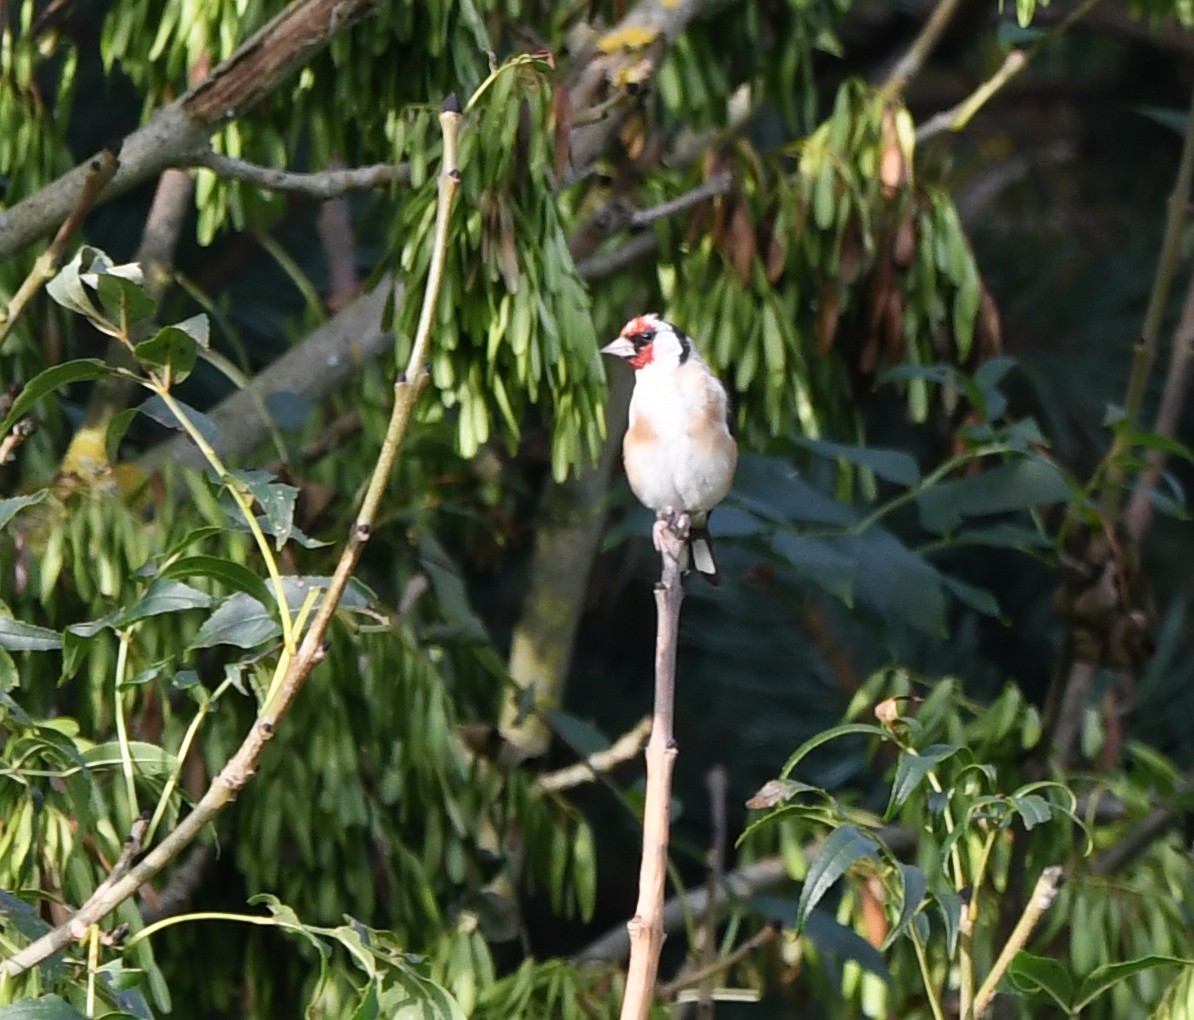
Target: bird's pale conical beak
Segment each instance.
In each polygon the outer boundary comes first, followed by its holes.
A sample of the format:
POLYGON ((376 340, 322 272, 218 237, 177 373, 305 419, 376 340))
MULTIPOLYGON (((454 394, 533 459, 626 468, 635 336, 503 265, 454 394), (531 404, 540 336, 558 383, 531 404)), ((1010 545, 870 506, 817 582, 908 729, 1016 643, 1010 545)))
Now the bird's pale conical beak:
POLYGON ((632 342, 624 337, 619 337, 601 349, 601 353, 625 359, 632 358, 635 354, 635 348, 632 342))

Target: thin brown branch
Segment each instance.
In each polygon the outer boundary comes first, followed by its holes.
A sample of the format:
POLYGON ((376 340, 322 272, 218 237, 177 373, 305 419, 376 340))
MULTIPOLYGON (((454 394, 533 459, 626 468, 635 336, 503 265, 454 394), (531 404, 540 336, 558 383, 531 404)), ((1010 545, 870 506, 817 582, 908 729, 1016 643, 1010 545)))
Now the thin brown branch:
POLYGON ((1098 4, 1100 0, 1084 0, 1075 9, 1071 11, 1053 28, 1028 47, 1009 51, 999 69, 968 96, 949 110, 942 111, 932 116, 917 129, 915 140, 919 143, 946 131, 956 132, 964 129, 986 103, 1027 67, 1033 57, 1043 48, 1065 33, 1071 26, 1084 17, 1098 4))
POLYGON ((672 774, 677 753, 673 736, 676 656, 680 613, 683 596, 681 565, 690 523, 686 514, 657 521, 653 532, 662 560, 661 580, 656 589, 657 627, 655 662, 655 686, 652 731, 646 754, 647 778, 643 825, 643 845, 636 912, 628 924, 631 952, 621 1011, 621 1020, 646 1020, 653 999, 664 934, 663 908, 668 862, 672 774))
POLYGON ((326 631, 372 532, 373 524, 423 381, 431 327, 431 309, 436 307, 445 259, 449 219, 460 177, 456 164, 458 134, 461 117, 456 97, 451 97, 440 117, 443 140, 443 164, 441 168, 434 245, 421 314, 406 372, 396 380, 394 406, 373 474, 348 540, 319 607, 272 698, 262 708, 255 723, 223 770, 217 775, 197 805, 170 833, 124 876, 102 887, 67 921, 10 957, 3 965, 8 976, 19 975, 85 935, 88 930, 178 856, 198 836, 252 778, 259 757, 315 666, 324 659, 326 631))
POLYGON ((1051 866, 1044 869, 1020 918, 987 977, 980 987, 975 999, 973 1013, 974 1018, 981 1018, 993 999, 995 990, 1015 955, 1023 949, 1032 933, 1052 904, 1063 878, 1062 867, 1051 866))
POLYGON ((653 232, 644 232, 630 238, 623 246, 607 251, 598 253, 576 264, 576 269, 581 278, 590 283, 603 279, 655 253, 659 245, 658 239, 653 232))
POLYGON ((652 722, 651 717, 645 715, 636 726, 622 735, 607 748, 591 755, 576 764, 539 776, 532 787, 535 793, 551 793, 560 792, 593 781, 598 777, 609 772, 638 755, 649 738, 652 722))
POLYGON ((377 164, 359 167, 327 170, 316 172, 296 172, 267 167, 244 160, 220 154, 208 149, 185 161, 186 166, 208 170, 223 178, 252 184, 264 189, 295 194, 322 201, 338 197, 353 191, 369 190, 395 184, 408 184, 410 179, 409 167, 405 164, 377 164))
MULTIPOLYGON (((345 307, 358 297, 361 291, 361 282, 357 267, 357 250, 351 215, 351 207, 347 198, 341 195, 326 200, 321 204, 316 224, 328 271, 328 287, 327 306, 335 312, 345 307)), ((345 167, 339 157, 333 156, 327 169, 333 171, 343 171, 345 167)))
POLYGON ((933 51, 961 4, 961 0, 938 0, 938 3, 909 48, 895 65, 882 87, 886 94, 894 97, 902 93, 908 82, 917 75, 933 51))
MULTIPOLYGON (((734 900, 747 898, 774 889, 791 881, 784 862, 778 855, 751 862, 726 875, 725 879, 711 898, 706 888, 697 888, 669 899, 663 909, 664 933, 682 930, 689 918, 703 919, 710 912, 720 914, 734 900)), ((577 954, 575 960, 580 963, 619 962, 626 959, 630 951, 630 938, 626 925, 619 924, 592 942, 577 954)))
POLYGON ((658 991, 659 1000, 665 1002, 674 999, 678 993, 688 988, 705 983, 730 969, 773 940, 782 930, 778 924, 772 923, 761 929, 731 952, 669 982, 660 985, 658 991))
POLYGON ((630 215, 628 226, 635 228, 641 228, 661 219, 666 218, 687 210, 711 198, 728 193, 733 186, 733 175, 731 171, 725 170, 718 173, 700 185, 672 199, 643 210, 637 210, 630 215))
POLYGON ((50 244, 37 259, 30 273, 22 283, 6 308, 0 311, 0 346, 2 346, 9 333, 32 299, 48 281, 55 276, 64 258, 67 245, 98 198, 119 168, 118 150, 114 148, 104 150, 88 164, 86 175, 71 210, 59 227, 50 244))

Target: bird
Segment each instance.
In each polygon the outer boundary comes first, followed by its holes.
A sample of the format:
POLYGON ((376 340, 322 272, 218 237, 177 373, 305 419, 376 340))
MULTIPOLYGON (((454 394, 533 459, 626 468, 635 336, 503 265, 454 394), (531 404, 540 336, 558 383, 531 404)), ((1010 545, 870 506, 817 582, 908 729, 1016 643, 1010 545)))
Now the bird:
POLYGON ((688 514, 690 522, 689 540, 682 568, 694 567, 705 579, 717 585, 719 577, 708 533, 708 516, 730 491, 739 452, 728 426, 728 402, 725 390, 683 330, 654 313, 635 316, 623 328, 617 338, 602 348, 601 353, 625 360, 635 369, 635 383, 629 407, 628 427, 623 440, 623 460, 630 487, 639 501, 663 519, 678 513, 688 514))

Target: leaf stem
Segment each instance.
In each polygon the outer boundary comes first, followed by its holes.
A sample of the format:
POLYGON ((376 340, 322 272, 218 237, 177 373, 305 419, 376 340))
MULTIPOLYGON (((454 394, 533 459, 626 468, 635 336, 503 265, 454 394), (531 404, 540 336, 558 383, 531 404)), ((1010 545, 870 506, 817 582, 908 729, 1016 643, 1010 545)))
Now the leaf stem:
POLYGON ((168 807, 170 799, 178 783, 184 764, 192 743, 202 723, 214 705, 231 684, 231 679, 226 679, 202 702, 187 729, 175 757, 175 766, 163 789, 143 840, 143 844, 147 846, 152 845, 154 835, 168 807))
POLYGON ((114 715, 127 799, 131 818, 137 818, 140 813, 137 797, 131 752, 128 739, 124 707, 124 697, 122 689, 125 680, 128 663, 128 656, 133 626, 119 632, 119 640, 114 682, 114 715))
POLYGON ((946 1020, 943 1007, 934 985, 925 947, 914 924, 908 927, 909 935, 913 945, 922 977, 922 982, 935 1020, 946 1020))
POLYGON ((278 605, 284 648, 292 656, 296 648, 296 636, 277 559, 250 503, 214 449, 190 419, 181 405, 162 382, 155 377, 151 377, 150 388, 167 406, 209 463, 227 489, 246 523, 264 560, 278 605))

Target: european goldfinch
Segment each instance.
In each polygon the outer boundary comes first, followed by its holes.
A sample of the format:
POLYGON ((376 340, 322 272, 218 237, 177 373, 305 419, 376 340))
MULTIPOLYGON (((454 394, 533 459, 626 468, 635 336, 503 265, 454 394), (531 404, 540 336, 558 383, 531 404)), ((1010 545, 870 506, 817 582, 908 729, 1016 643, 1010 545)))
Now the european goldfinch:
POLYGON ((660 517, 683 512, 690 518, 689 561, 701 575, 716 585, 719 579, 707 531, 708 515, 729 492, 737 462, 737 446, 728 429, 726 392, 683 331, 652 313, 633 318, 601 353, 625 359, 637 372, 629 410, 628 428, 623 441, 623 457, 629 484, 637 498, 660 517))

